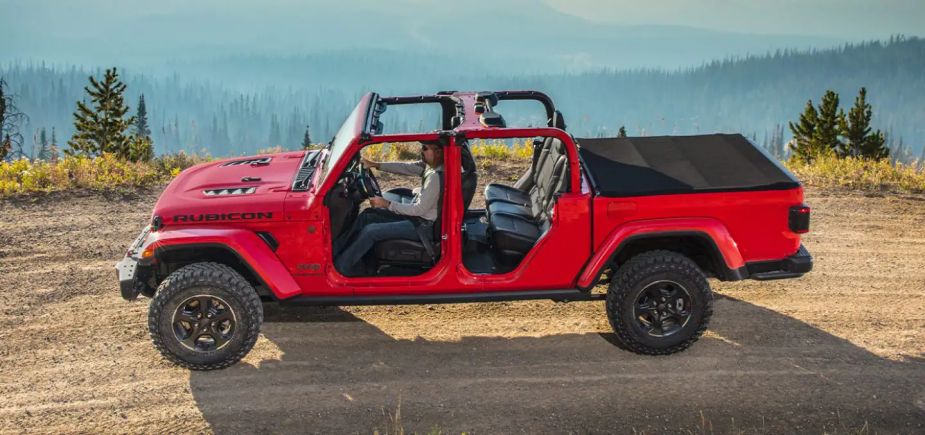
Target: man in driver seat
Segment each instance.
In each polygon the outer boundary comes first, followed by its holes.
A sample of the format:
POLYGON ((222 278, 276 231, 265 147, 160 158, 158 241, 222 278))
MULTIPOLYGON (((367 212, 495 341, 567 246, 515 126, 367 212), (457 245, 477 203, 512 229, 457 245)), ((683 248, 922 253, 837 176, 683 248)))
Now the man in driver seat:
POLYGON ((348 231, 344 232, 334 243, 335 267, 344 276, 360 276, 364 274, 362 258, 379 241, 396 239, 419 240, 425 234, 430 234, 432 226, 438 215, 439 200, 442 187, 440 174, 443 170, 443 150, 439 142, 422 142, 422 160, 415 162, 374 162, 361 157, 362 164, 366 167, 396 174, 418 176, 422 177, 422 186, 413 190, 413 200, 409 203, 390 201, 379 196, 369 197, 370 206, 361 213, 348 231))

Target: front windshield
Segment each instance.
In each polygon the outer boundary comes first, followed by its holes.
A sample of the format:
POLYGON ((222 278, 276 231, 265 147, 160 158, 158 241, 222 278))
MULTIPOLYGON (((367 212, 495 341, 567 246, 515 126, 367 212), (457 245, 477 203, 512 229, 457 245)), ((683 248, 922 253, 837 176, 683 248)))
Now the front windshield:
POLYGON ((354 137, 354 129, 362 108, 367 107, 363 104, 359 104, 348 117, 337 132, 331 144, 329 156, 324 164, 323 177, 322 179, 326 178, 331 169, 336 165, 340 158, 347 149, 354 137))

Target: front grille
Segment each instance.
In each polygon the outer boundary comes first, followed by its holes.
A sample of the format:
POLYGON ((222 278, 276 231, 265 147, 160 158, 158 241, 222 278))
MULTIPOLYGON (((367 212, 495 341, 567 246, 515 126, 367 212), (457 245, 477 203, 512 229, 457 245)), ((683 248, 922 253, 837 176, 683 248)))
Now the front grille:
POLYGON ((220 166, 224 167, 229 166, 254 165, 265 165, 269 164, 273 157, 264 157, 266 158, 254 159, 249 159, 226 162, 220 166))
POLYGON ((240 195, 252 194, 256 192, 256 187, 231 187, 233 188, 209 189, 203 191, 206 196, 217 196, 240 195))

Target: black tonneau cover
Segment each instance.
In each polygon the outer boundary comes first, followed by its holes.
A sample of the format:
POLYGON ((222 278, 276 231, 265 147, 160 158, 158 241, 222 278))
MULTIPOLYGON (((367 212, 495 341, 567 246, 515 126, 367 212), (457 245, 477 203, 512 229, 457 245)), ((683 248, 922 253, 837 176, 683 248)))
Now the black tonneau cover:
POLYGON ((667 194, 754 190, 774 190, 797 188, 799 184, 795 177, 774 159, 739 134, 713 134, 693 136, 670 136, 578 139, 580 156, 592 179, 592 183, 600 195, 617 197, 667 194))

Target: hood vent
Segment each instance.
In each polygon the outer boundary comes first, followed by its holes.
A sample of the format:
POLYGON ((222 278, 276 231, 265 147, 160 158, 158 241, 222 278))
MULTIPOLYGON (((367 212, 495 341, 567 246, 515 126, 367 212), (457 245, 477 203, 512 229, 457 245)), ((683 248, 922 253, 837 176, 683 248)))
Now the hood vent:
POLYGON ((254 194, 256 190, 256 187, 239 187, 235 188, 234 187, 230 188, 214 189, 205 190, 203 191, 206 196, 223 196, 254 194))
POLYGON ((272 159, 272 157, 263 157, 265 158, 240 160, 227 162, 219 166, 225 167, 230 166, 236 166, 249 165, 253 166, 268 165, 272 159))

